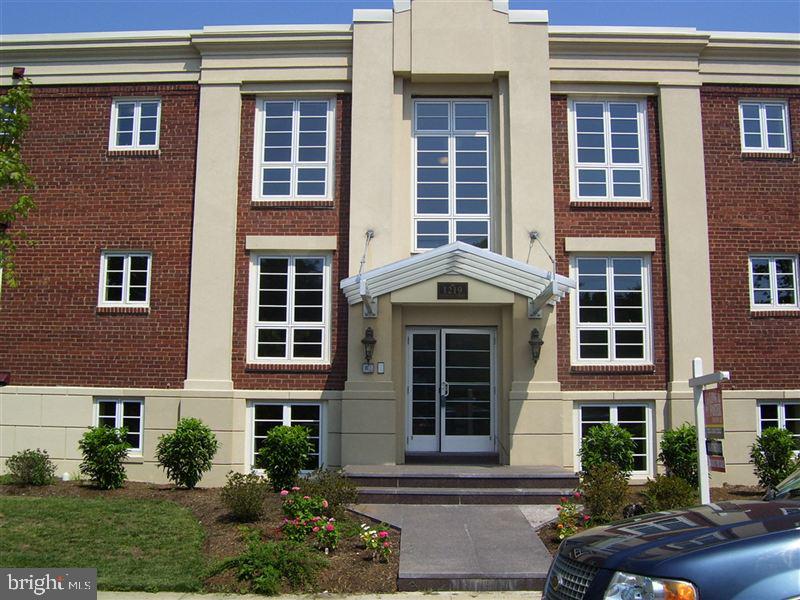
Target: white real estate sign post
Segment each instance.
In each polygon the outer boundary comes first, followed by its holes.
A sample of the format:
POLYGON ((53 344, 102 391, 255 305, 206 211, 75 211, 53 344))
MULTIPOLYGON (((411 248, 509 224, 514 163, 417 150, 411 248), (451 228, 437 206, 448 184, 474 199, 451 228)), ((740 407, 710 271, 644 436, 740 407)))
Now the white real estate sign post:
POLYGON ((703 386, 717 384, 721 382, 730 380, 730 373, 726 371, 719 371, 705 375, 701 374, 703 370, 702 358, 693 358, 692 367, 693 378, 689 380, 689 386, 693 387, 696 419, 698 460, 699 464, 698 474, 700 487, 701 504, 710 504, 709 468, 706 445, 705 417, 703 399, 703 386))

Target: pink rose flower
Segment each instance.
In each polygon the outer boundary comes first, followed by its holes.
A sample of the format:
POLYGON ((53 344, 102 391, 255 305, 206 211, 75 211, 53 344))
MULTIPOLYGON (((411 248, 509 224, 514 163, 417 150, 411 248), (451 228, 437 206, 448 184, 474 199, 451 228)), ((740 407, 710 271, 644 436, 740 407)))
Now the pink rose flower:
POLYGON ((300 487, 295 486, 291 488, 291 490, 297 492, 295 491, 300 491, 300 487))
POLYGON ((314 526, 316 527, 313 527, 312 531, 315 532, 315 533, 320 531, 320 528, 318 526, 314 526))
POLYGON ((329 504, 327 500, 323 499, 322 504, 323 508, 328 508, 329 506, 329 504))
POLYGON ((575 491, 573 495, 576 499, 579 499, 581 497, 581 493, 579 491, 575 491))
POLYGON ((334 525, 329 523, 326 527, 326 530, 330 532, 333 531, 334 531, 335 527, 334 525))
POLYGON ((389 548, 390 547, 390 543, 389 541, 385 541, 383 544, 384 549, 385 548, 389 548))
POLYGON ((379 535, 380 538, 385 538, 389 535, 387 531, 380 531, 378 535, 379 535))
POLYGON ((588 515, 583 515, 583 520, 586 521, 590 520, 590 516, 588 515))
POLYGON ((284 489, 280 491, 280 496, 284 497, 288 495, 289 493, 289 491, 284 489))
POLYGON ((567 502, 567 498, 565 497, 561 497, 560 499, 561 503, 563 503, 567 502))
POLYGON ((304 496, 303 497, 304 500, 309 500, 310 498, 310 496, 306 496, 308 495, 304 496))

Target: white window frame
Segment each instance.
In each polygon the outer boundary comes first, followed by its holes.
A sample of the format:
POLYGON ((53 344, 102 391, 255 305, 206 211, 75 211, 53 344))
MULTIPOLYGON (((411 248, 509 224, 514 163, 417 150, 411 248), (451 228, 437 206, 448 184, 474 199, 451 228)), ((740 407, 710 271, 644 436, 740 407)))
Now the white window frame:
POLYGON ((791 136, 789 126, 789 119, 788 104, 786 100, 774 99, 740 99, 738 104, 739 126, 740 132, 741 152, 746 153, 752 152, 765 153, 785 154, 791 152, 791 136), (784 131, 784 146, 775 148, 769 147, 768 143, 766 117, 766 105, 773 105, 780 106, 782 110, 782 119, 784 131), (757 105, 759 110, 759 121, 760 125, 759 130, 762 142, 760 146, 747 146, 745 142, 744 120, 743 109, 743 105, 757 105))
POLYGON ((647 446, 646 450, 647 470, 631 471, 631 476, 635 478, 643 478, 655 476, 655 449, 654 408, 651 402, 597 402, 577 402, 573 404, 573 445, 575 470, 580 471, 582 467, 579 453, 582 442, 582 431, 581 408, 586 407, 609 408, 610 423, 618 425, 618 409, 628 407, 645 408, 645 432, 647 446))
MULTIPOLYGON (((782 429, 787 429, 786 424, 786 405, 800 405, 800 400, 764 400, 757 402, 756 411, 756 431, 758 436, 762 435, 763 431, 762 426, 761 407, 767 405, 773 405, 777 407, 777 413, 778 427, 782 429)), ((800 435, 791 434, 800 442, 800 435)), ((800 449, 794 451, 796 456, 800 454, 800 449)))
POLYGON ((571 365, 653 365, 652 283, 651 258, 649 254, 601 253, 570 253, 570 277, 577 282, 576 288, 570 291, 571 324, 570 329, 571 365), (642 304, 643 320, 642 324, 611 324, 614 308, 613 270, 608 266, 613 259, 638 259, 642 261, 642 304), (579 324, 579 286, 577 261, 584 258, 597 259, 605 259, 607 263, 606 273, 608 302, 607 306, 608 318, 606 323, 595 323, 579 324), (609 333, 609 359, 579 359, 579 331, 583 329, 606 329, 609 333), (644 355, 642 359, 614 358, 614 331, 627 330, 644 330, 644 355))
POLYGON ((800 310, 800 273, 797 272, 800 267, 800 262, 797 255, 787 254, 753 254, 748 256, 748 280, 750 303, 750 309, 755 312, 760 311, 795 311, 800 310), (778 304, 777 271, 775 263, 776 260, 792 260, 794 271, 794 288, 795 300, 794 304, 778 304), (772 300, 770 304, 755 304, 755 290, 753 284, 753 259, 765 259, 770 261, 770 294, 772 300))
POLYGON ((109 150, 157 150, 160 146, 160 126, 162 110, 162 105, 161 98, 157 97, 124 97, 122 98, 114 98, 112 102, 111 119, 109 142, 109 150), (139 136, 141 124, 141 107, 142 103, 157 102, 156 127, 155 143, 151 145, 143 144, 139 144, 139 136), (125 104, 127 103, 134 103, 134 127, 132 137, 132 144, 128 145, 117 145, 118 109, 120 104, 125 104))
POLYGON ((145 417, 144 410, 144 400, 140 398, 116 397, 96 397, 93 403, 93 426, 100 427, 99 418, 99 407, 101 402, 114 402, 116 407, 115 418, 115 428, 119 428, 123 426, 123 408, 125 403, 138 404, 140 409, 139 417, 140 427, 138 432, 139 438, 139 448, 132 447, 128 449, 128 455, 135 456, 142 456, 144 444, 144 421, 145 417))
MULTIPOLYGON (((296 402, 287 402, 263 400, 248 400, 247 405, 247 415, 245 449, 245 467, 248 472, 253 472, 263 475, 264 469, 256 468, 254 463, 255 443, 255 407, 259 405, 275 405, 283 407, 283 425, 288 426, 291 422, 290 418, 292 406, 314 406, 319 407, 319 426, 320 430, 319 443, 319 468, 323 468, 326 464, 327 437, 326 422, 326 413, 327 403, 322 401, 296 402)), ((303 468, 300 473, 306 474, 312 472, 303 468)))
POLYGON ((417 244, 417 223, 421 221, 448 221, 448 243, 456 242, 456 221, 487 221, 487 249, 493 249, 493 213, 492 209, 495 171, 493 160, 494 156, 493 140, 492 99, 484 97, 465 97, 449 98, 422 97, 413 99, 412 108, 411 199, 412 204, 411 243, 412 253, 423 253, 435 248, 419 248, 417 244), (448 182, 448 215, 439 214, 417 213, 417 142, 418 136, 448 136, 448 156, 454 159, 449 171, 448 182), (483 214, 458 215, 456 211, 455 186, 456 188, 455 136, 486 137, 487 151, 487 212, 483 214), (449 103, 449 129, 440 131, 417 131, 416 114, 417 105, 427 103, 449 103), (457 103, 484 103, 487 107, 487 131, 460 130, 455 128, 455 110, 453 106, 457 103))
POLYGON ((253 200, 261 202, 279 202, 289 200, 309 201, 332 200, 335 187, 335 163, 336 141, 335 136, 336 96, 270 96, 259 98, 256 104, 256 120, 254 147, 253 200), (326 161, 306 162, 299 162, 299 106, 301 102, 327 102, 326 161), (265 123, 265 105, 269 102, 293 102, 292 127, 291 158, 289 162, 264 161, 265 123), (298 181, 297 170, 304 167, 315 168, 324 168, 326 173, 325 192, 321 195, 301 195, 297 193, 298 181), (264 168, 287 168, 291 170, 289 195, 263 195, 263 172, 264 168))
POLYGON ((130 307, 149 308, 151 296, 152 278, 152 266, 153 258, 151 252, 143 251, 129 251, 107 250, 101 252, 100 270, 98 300, 98 307, 130 307), (132 301, 128 300, 130 283, 130 265, 132 257, 145 257, 148 259, 146 297, 144 301, 132 301), (124 261, 122 300, 118 301, 110 301, 105 299, 107 267, 107 259, 113 257, 122 257, 124 261))
POLYGON ((251 364, 305 364, 326 365, 330 364, 330 351, 332 332, 332 296, 331 273, 332 257, 330 253, 320 252, 286 252, 252 251, 250 257, 248 319, 247 352, 247 362, 251 364), (287 331, 286 353, 284 358, 265 358, 257 356, 257 326, 262 325, 258 321, 259 283, 259 263, 262 258, 290 259, 287 286, 287 319, 286 323, 276 322, 269 322, 270 327, 279 328, 284 327, 287 331), (314 258, 323 259, 323 303, 321 323, 295 323, 293 319, 294 262, 295 258, 314 258), (322 328, 322 358, 289 358, 292 344, 291 330, 296 327, 300 329, 307 328, 322 328))
POLYGON ((621 96, 617 97, 576 96, 569 98, 568 105, 569 168, 570 178, 570 196, 572 202, 649 202, 651 198, 651 189, 649 159, 649 141, 647 117, 647 102, 646 98, 621 96), (636 104, 638 126, 640 163, 624 163, 616 164, 611 162, 611 140, 609 103, 636 104), (603 103, 604 141, 606 161, 602 163, 579 163, 577 152, 577 128, 575 103, 603 103), (633 196, 615 197, 613 193, 613 169, 624 170, 641 170, 641 196, 633 196), (583 196, 579 195, 578 178, 578 169, 594 169, 606 171, 606 196, 583 196))

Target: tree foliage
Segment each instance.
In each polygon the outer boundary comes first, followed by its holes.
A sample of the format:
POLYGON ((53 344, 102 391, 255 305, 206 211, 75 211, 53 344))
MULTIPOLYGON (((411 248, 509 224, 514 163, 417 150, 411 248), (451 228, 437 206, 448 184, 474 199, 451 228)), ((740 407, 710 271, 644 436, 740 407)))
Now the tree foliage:
POLYGON ((34 188, 35 183, 22 157, 21 142, 30 122, 30 110, 33 102, 30 79, 21 79, 0 96, 0 189, 3 193, 4 200, 0 207, 0 267, 4 284, 14 288, 19 283, 16 276, 15 259, 19 242, 31 243, 24 231, 11 227, 15 222, 26 217, 36 206, 29 192, 34 188))

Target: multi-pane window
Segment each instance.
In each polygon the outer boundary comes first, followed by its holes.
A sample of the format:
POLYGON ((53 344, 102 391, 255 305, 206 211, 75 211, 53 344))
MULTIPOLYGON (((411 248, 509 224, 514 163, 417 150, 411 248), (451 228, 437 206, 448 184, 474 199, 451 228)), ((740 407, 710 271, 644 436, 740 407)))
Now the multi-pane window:
POLYGON ((590 101, 576 100, 571 102, 571 141, 573 168, 573 200, 612 200, 623 201, 648 200, 646 118, 645 103, 641 101, 590 101))
POLYGON ((591 428, 606 423, 612 423, 626 430, 630 433, 634 443, 634 466, 633 471, 639 473, 651 473, 651 444, 650 440, 651 418, 649 407, 645 405, 633 405, 625 404, 613 405, 583 404, 578 407, 578 424, 581 440, 585 437, 591 428))
POLYGON ((795 448, 800 451, 800 402, 765 402, 759 404, 759 427, 758 432, 759 436, 766 428, 776 427, 788 430, 792 435, 795 441, 795 448))
POLYGON ((322 466, 321 453, 321 414, 322 410, 320 404, 293 404, 255 403, 252 407, 253 414, 252 465, 257 468, 262 467, 259 457, 259 451, 263 445, 270 430, 278 426, 303 426, 309 430, 309 440, 314 450, 309 454, 305 467, 306 470, 313 470, 322 466))
POLYGON ((260 105, 256 155, 256 198, 265 199, 288 198, 329 198, 331 194, 333 147, 332 142, 333 102, 325 99, 309 99, 305 100, 264 100, 260 105))
POLYGON ((143 420, 143 401, 139 399, 127 399, 118 398, 114 399, 100 399, 95 402, 96 417, 95 422, 98 427, 102 426, 114 428, 126 428, 127 432, 126 438, 130 446, 129 453, 136 454, 141 454, 142 450, 143 420))
POLYGON ((330 290, 328 257, 320 256, 253 256, 253 293, 251 309, 252 320, 250 353, 250 360, 257 362, 308 362, 321 363, 326 361, 329 332, 328 312, 330 290))
POLYGON ((149 253, 133 252, 104 252, 101 257, 101 269, 99 306, 122 306, 147 307, 149 303, 151 257, 149 253))
POLYGON ((573 357, 576 363, 647 363, 650 359, 650 332, 649 261, 641 257, 592 257, 575 257, 573 264, 578 287, 573 297, 574 336, 573 357))
POLYGON ((787 106, 785 102, 776 101, 740 101, 739 106, 741 142, 743 152, 789 152, 789 145, 787 106))
POLYGON ((798 309, 798 256, 752 256, 750 259, 751 307, 755 309, 798 309))
POLYGON ((460 241, 482 248, 488 248, 490 243, 490 126, 489 102, 484 100, 417 100, 414 104, 415 178, 414 201, 414 249, 421 251, 460 241))
POLYGON ((114 100, 112 107, 112 122, 109 149, 157 149, 159 145, 159 136, 161 105, 160 99, 122 99, 114 100))

